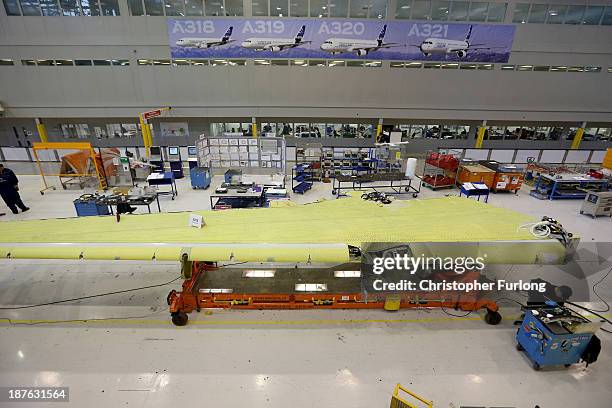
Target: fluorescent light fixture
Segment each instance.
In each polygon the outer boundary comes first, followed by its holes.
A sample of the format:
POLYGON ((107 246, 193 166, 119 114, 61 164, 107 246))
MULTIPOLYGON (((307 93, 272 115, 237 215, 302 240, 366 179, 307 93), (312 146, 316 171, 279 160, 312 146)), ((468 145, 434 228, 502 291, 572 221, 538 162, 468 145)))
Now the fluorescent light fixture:
POLYGON ((361 277, 361 271, 359 270, 348 270, 344 271, 334 271, 334 277, 339 278, 357 278, 361 277))
POLYGON ((327 291, 327 284, 321 283, 307 283, 303 284, 295 284, 295 291, 302 292, 316 292, 327 291))
POLYGON ((200 294, 201 293, 214 293, 212 294, 219 293, 233 293, 233 289, 225 288, 203 288, 199 289, 200 294))
POLYGON ((273 278, 275 275, 276 270, 244 270, 242 276, 242 277, 247 278, 273 278))

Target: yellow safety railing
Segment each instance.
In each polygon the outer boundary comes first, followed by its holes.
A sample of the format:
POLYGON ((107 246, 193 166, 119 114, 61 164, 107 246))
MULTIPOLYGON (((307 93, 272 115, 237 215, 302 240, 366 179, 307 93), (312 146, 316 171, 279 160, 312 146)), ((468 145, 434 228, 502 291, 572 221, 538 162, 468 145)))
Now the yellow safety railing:
POLYGON ((391 399, 390 408, 420 408, 424 407, 431 408, 433 407, 433 402, 425 399, 421 397, 407 389, 403 387, 398 383, 395 387, 391 399), (414 403, 409 402, 406 400, 406 396, 400 396, 400 391, 408 395, 408 399, 416 400, 418 405, 414 405, 414 403))

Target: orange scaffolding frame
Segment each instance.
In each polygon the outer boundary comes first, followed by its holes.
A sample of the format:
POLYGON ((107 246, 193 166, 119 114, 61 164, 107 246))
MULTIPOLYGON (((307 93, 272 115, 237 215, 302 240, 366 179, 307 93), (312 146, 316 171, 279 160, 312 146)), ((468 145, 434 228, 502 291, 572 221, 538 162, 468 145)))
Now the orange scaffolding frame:
POLYGON ((48 186, 45 176, 49 176, 66 177, 70 176, 75 177, 96 177, 98 181, 100 189, 105 189, 107 186, 106 181, 103 175, 97 159, 98 156, 90 143, 86 142, 35 142, 33 145, 33 153, 43 182, 44 188, 39 191, 43 196, 45 191, 51 189, 55 190, 55 186, 48 186), (45 174, 38 155, 38 150, 80 150, 88 152, 95 169, 95 173, 49 173, 45 174))

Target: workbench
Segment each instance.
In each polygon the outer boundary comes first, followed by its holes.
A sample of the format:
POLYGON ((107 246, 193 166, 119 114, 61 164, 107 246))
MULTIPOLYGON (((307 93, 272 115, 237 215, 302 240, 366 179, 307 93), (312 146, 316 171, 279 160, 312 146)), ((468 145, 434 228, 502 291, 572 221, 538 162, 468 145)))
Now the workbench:
POLYGON ((259 207, 263 207, 265 203, 265 200, 263 188, 259 187, 254 187, 244 191, 232 188, 228 188, 227 193, 217 193, 211 194, 210 199, 211 209, 247 208, 259 207))
POLYGON ((391 192, 385 191, 386 194, 394 194, 398 195, 412 192, 414 198, 416 198, 420 192, 420 188, 421 180, 416 176, 418 189, 411 184, 413 180, 401 173, 372 173, 374 174, 348 175, 339 174, 332 180, 332 194, 339 198, 342 194, 342 190, 365 190, 370 189, 376 191, 380 189, 391 189, 391 192), (390 184, 378 184, 382 182, 387 182, 390 184), (350 187, 342 186, 349 183, 350 187), (369 183, 376 183, 371 185, 366 185, 369 183))
POLYGON ((116 206, 120 204, 126 204, 132 206, 146 206, 149 213, 151 213, 151 209, 150 205, 154 202, 157 201, 158 212, 162 213, 161 212, 160 204, 159 202, 158 193, 157 193, 140 196, 124 196, 120 195, 106 196, 102 196, 96 201, 101 204, 106 205, 110 208, 111 215, 114 214, 113 210, 113 206, 116 206))
POLYGON ((539 199, 584 199, 589 191, 608 191, 609 183, 607 179, 600 179, 576 173, 558 173, 553 175, 547 174, 540 174, 533 189, 529 194, 539 199))
POLYGON ((173 201, 176 195, 178 197, 178 192, 175 180, 174 173, 172 172, 154 173, 151 174, 147 177, 147 181, 150 186, 170 185, 170 191, 161 191, 156 194, 160 195, 171 195, 173 201))

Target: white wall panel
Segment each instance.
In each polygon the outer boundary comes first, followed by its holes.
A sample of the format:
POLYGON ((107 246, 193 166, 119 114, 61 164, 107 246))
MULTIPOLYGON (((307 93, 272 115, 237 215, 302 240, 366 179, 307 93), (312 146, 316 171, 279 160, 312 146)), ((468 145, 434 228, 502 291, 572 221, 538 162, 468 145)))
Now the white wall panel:
POLYGON ((9 161, 30 161, 28 154, 27 148, 15 147, 2 147, 2 151, 4 158, 4 160, 9 161))

